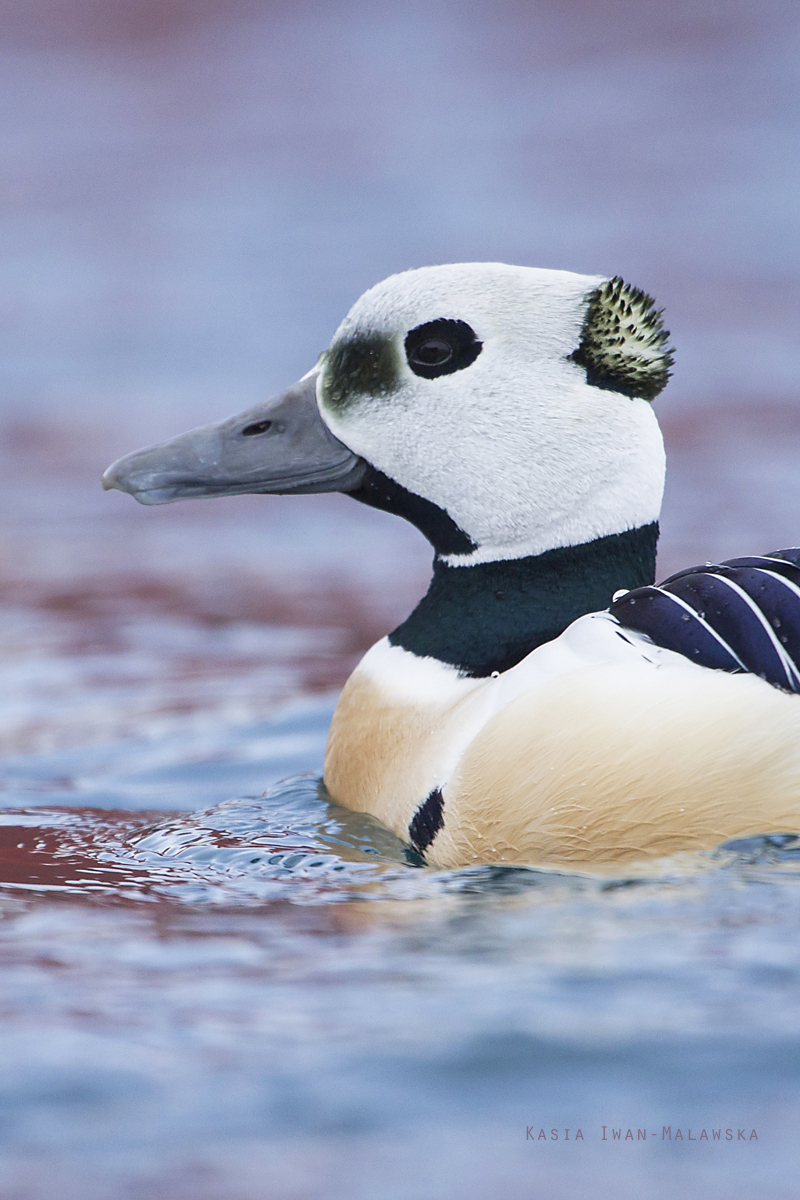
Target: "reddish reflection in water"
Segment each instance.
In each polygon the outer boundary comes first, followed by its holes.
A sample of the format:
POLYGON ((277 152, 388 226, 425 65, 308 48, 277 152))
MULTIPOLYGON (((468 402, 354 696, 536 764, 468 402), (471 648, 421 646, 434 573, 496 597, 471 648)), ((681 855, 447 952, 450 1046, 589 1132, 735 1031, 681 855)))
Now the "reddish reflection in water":
POLYGON ((131 870, 108 862, 110 847, 153 823, 153 816, 139 812, 135 814, 111 810, 101 811, 82 808, 66 808, 48 813, 33 809, 16 813, 10 810, 0 813, 0 886, 39 891, 54 891, 89 896, 103 895, 116 900, 130 895, 135 887, 140 888, 142 879, 135 879, 131 870))
MULTIPOLYGON (((179 900, 251 905, 286 897, 304 904, 346 900, 380 882, 417 874, 408 868, 419 861, 377 821, 331 804, 313 772, 279 782, 263 796, 229 800, 190 812, 125 811, 72 806, 0 810, 0 890, 16 890, 128 901, 165 897, 179 900)), ((177 773, 190 775, 190 764, 178 764, 177 773)))
POLYGON ((281 705, 339 687, 364 649, 404 617, 425 588, 431 551, 411 528, 341 497, 250 497, 149 510, 99 490, 99 473, 119 454, 251 405, 305 373, 359 293, 391 272, 436 261, 495 260, 622 274, 664 303, 677 352, 676 376, 657 406, 670 456, 659 572, 800 541, 797 391, 797 4, 631 0, 420 1, 387 8, 350 0, 31 0, 4 6, 0 27, 0 764, 8 808, 0 825, 0 1190, 12 1200, 429 1200, 541 1195, 689 1196, 698 1191, 697 1159, 607 1154, 598 1140, 568 1159, 562 1140, 534 1159, 526 1124, 575 1124, 747 1121, 764 1139, 744 1156, 703 1160, 707 1200, 786 1197, 794 1185, 798 1113, 798 895, 790 862, 649 887, 583 892, 491 875, 431 883, 374 831, 325 812, 307 779, 301 797, 190 811, 320 764, 326 708, 283 721, 281 705))
POLYGON ((657 407, 668 436, 669 482, 662 526, 661 571, 795 541, 800 500, 796 455, 797 234, 794 112, 796 12, 786 0, 759 5, 628 2, 413 4, 381 13, 359 2, 34 0, 9 7, 0 27, 0 105, 10 113, 0 151, 0 474, 0 749, 28 754, 175 729, 184 723, 259 720, 289 698, 339 687, 365 648, 405 616, 425 587, 431 552, 414 530, 340 497, 249 497, 148 510, 98 489, 100 471, 119 453, 247 406, 303 374, 361 290, 393 271, 428 262, 493 259, 626 274, 665 304, 677 351, 675 377, 657 407))

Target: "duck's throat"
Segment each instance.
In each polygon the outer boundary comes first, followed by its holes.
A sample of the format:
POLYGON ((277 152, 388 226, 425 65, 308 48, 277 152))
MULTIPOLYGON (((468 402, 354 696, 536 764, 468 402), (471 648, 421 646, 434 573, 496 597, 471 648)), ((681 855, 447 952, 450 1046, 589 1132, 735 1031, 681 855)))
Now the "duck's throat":
POLYGON ((615 592, 654 583, 658 526, 656 522, 637 529, 600 538, 591 542, 520 559, 502 560, 468 566, 450 566, 436 557, 430 589, 407 620, 388 636, 391 643, 421 656, 432 657, 457 667, 465 676, 482 677, 511 668, 535 648, 559 636, 570 623, 585 614, 607 609, 615 592))

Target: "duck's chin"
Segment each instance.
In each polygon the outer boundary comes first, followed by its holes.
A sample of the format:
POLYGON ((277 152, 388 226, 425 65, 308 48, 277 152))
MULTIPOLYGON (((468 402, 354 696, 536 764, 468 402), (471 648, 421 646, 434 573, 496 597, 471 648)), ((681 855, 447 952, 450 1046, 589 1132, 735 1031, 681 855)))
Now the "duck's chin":
POLYGON ((570 376, 549 396, 520 396, 503 404, 464 385, 457 404, 449 392, 422 397, 417 383, 400 394, 396 404, 357 404, 345 413, 322 412, 333 433, 406 497, 405 507, 367 500, 408 518, 427 534, 440 557, 453 566, 529 557, 551 550, 576 546, 648 525, 659 519, 666 465, 662 435, 650 403, 584 384, 570 376), (459 536, 456 544, 444 544, 443 538, 430 535, 407 499, 440 515, 459 536))

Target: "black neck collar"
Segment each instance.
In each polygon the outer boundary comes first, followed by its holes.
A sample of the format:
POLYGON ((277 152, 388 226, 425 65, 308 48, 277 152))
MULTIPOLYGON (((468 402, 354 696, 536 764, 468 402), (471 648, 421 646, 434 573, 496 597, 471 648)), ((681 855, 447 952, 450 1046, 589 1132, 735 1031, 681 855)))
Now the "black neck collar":
POLYGON ((457 667, 464 676, 482 677, 511 668, 535 648, 559 636, 570 623, 585 614, 607 609, 615 591, 653 584, 658 526, 656 522, 637 529, 602 537, 591 542, 519 559, 493 561, 472 566, 449 566, 436 556, 430 589, 407 620, 388 636, 391 643, 421 656, 429 656, 457 667))
POLYGON ((348 492, 351 497, 369 506, 378 508, 404 518, 417 527, 433 546, 437 556, 468 554, 477 549, 477 545, 455 522, 446 511, 430 501, 411 492, 367 462, 366 469, 357 488, 348 492))

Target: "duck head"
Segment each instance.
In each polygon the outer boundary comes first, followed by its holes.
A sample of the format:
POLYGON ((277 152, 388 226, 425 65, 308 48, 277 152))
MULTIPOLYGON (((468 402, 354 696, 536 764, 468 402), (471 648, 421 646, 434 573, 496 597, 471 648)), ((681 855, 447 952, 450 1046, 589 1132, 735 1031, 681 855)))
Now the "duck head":
POLYGON ((661 319, 650 297, 617 279, 489 263, 426 267, 390 277, 365 293, 350 310, 316 368, 286 392, 239 415, 121 458, 104 473, 103 486, 127 491, 144 504, 248 492, 297 494, 335 490, 409 518, 430 538, 441 560, 455 566, 521 558, 642 527, 658 520, 664 479, 664 446, 650 403, 667 382, 671 360, 661 319))

